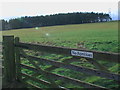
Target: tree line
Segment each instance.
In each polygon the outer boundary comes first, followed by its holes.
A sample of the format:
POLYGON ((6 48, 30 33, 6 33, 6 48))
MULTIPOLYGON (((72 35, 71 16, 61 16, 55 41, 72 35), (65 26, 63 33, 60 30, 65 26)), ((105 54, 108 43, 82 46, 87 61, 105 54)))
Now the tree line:
POLYGON ((2 30, 18 29, 25 28, 30 28, 37 27, 48 26, 59 25, 74 24, 92 23, 99 22, 106 22, 112 20, 112 19, 109 15, 109 14, 100 13, 88 12, 75 12, 73 13, 64 13, 56 14, 48 15, 42 16, 44 15, 38 16, 27 16, 19 18, 11 19, 9 21, 3 20, 1 20, 2 24, 2 30))

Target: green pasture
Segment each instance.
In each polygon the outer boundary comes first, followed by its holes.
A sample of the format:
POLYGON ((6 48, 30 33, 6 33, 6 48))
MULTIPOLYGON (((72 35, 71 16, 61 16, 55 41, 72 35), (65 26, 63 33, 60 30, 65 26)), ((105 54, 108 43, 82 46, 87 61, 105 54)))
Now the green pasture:
POLYGON ((21 29, 11 30, 7 31, 3 31, 3 35, 13 35, 17 37, 20 37, 20 40, 23 42, 40 42, 42 44, 53 45, 57 46, 68 47, 77 48, 77 43, 81 44, 87 49, 97 50, 101 51, 118 52, 118 22, 105 22, 103 23, 97 23, 83 24, 65 25, 56 26, 40 27, 21 29))
MULTIPOLYGON (((117 21, 115 22, 111 22, 97 23, 83 24, 65 25, 56 26, 40 27, 22 29, 18 29, 14 30, 3 31, 2 35, 13 35, 16 37, 20 37, 20 39, 22 42, 26 42, 42 44, 56 46, 68 47, 77 48, 83 48, 93 50, 103 51, 112 52, 119 52, 118 46, 119 48, 118 39, 118 23, 117 21), (82 45, 82 47, 78 47, 77 44, 82 45)), ((57 74, 74 78, 87 82, 103 86, 109 88, 113 88, 113 89, 118 87, 118 85, 115 81, 102 78, 95 76, 83 74, 83 73, 61 68, 59 68, 52 71, 50 72, 57 74)), ((61 56, 63 55, 49 54, 45 53, 44 55, 40 56, 36 54, 36 53, 40 54, 37 52, 26 52, 31 55, 48 59, 57 60, 55 61, 59 60, 60 62, 71 57, 61 56)), ((118 68, 119 64, 103 61, 97 61, 101 64, 107 67, 108 70, 113 73, 119 73, 118 68)), ((81 62, 75 62, 71 63, 71 64, 83 66, 90 68, 94 68, 93 65, 88 63, 87 61, 81 60, 81 62)), ((72 85, 69 83, 65 84, 65 83, 59 80, 56 81, 56 83, 64 86, 68 88, 81 88, 81 86, 76 86, 72 85)), ((47 87, 38 83, 28 80, 28 82, 30 82, 35 85, 37 85, 43 88, 45 88, 47 87)), ((35 73, 25 69, 22 69, 23 74, 24 73, 32 74, 35 73)), ((32 64, 30 64, 28 60, 24 59, 23 58, 22 63, 32 66, 32 64)), ((40 65, 40 66, 43 70, 51 66, 47 65, 43 64, 44 65, 40 65)), ((36 77, 41 79, 45 80, 47 79, 41 76, 36 76, 36 77)))

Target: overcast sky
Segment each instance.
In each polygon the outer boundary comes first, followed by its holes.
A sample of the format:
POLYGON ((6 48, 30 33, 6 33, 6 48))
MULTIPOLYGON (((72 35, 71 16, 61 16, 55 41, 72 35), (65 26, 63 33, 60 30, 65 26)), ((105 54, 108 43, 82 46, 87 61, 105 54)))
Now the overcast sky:
POLYGON ((13 0, 1 0, 0 6, 1 8, 0 19, 7 19, 7 20, 11 18, 19 17, 24 16, 31 16, 42 15, 46 15, 60 13, 77 12, 100 12, 107 13, 111 14, 111 15, 113 19, 117 19, 118 17, 118 1, 120 0, 97 0, 99 1, 95 0, 38 0, 40 1, 36 0, 19 0, 21 1, 13 0))

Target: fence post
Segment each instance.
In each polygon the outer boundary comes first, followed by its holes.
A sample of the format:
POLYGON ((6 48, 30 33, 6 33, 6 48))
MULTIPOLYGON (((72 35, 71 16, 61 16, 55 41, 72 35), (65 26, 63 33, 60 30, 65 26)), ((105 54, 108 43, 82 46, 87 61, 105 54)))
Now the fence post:
POLYGON ((5 76, 5 80, 9 82, 14 81, 16 78, 16 71, 15 60, 15 56, 14 43, 14 36, 3 36, 3 54, 4 64, 5 76))
MULTIPOLYGON (((20 60, 20 48, 16 47, 15 48, 15 54, 16 66, 16 73, 17 81, 20 81, 21 77, 20 73, 21 73, 20 60)), ((19 37, 16 37, 15 40, 15 44, 18 44, 19 42, 19 37)))

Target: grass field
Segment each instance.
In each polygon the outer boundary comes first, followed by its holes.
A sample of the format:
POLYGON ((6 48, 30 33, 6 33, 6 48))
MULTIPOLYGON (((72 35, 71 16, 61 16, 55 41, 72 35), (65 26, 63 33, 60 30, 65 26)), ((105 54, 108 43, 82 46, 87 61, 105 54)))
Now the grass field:
POLYGON ((59 46, 72 47, 76 48, 77 47, 76 44, 83 44, 84 47, 88 49, 103 51, 116 52, 118 52, 118 22, 107 22, 103 23, 98 23, 84 24, 66 25, 57 26, 39 27, 27 29, 19 29, 7 31, 3 31, 3 35, 14 35, 20 37, 21 41, 26 42, 41 42, 42 44, 46 44, 59 46))
MULTIPOLYGON (((118 41, 118 22, 106 22, 104 23, 98 23, 84 24, 66 25, 56 26, 42 27, 38 27, 27 29, 19 29, 7 31, 3 31, 3 35, 13 35, 19 37, 22 42, 27 42, 36 43, 36 42, 41 44, 66 47, 78 48, 77 44, 82 44, 82 48, 93 50, 104 51, 112 52, 116 52, 120 51, 118 49, 119 46, 118 41)), ((74 78, 87 82, 103 86, 109 88, 115 88, 119 85, 112 80, 110 80, 103 78, 101 78, 96 76, 88 75, 78 72, 66 69, 60 68, 59 68, 52 71, 50 72, 54 73, 69 77, 74 78)), ((97 61, 100 63, 105 66, 107 66, 108 70, 109 70, 113 73, 119 73, 118 68, 119 65, 114 63, 103 61, 97 61)), ((68 58, 70 58, 69 57, 53 54, 45 54, 41 56, 40 57, 50 59, 62 61, 68 58)), ((87 62, 83 61, 79 62, 75 62, 71 63, 71 64, 83 66, 90 68, 94 68, 94 66, 90 64, 86 61, 87 62)), ((58 80, 55 82, 58 84, 60 84, 68 88, 82 88, 79 86, 75 86, 68 83, 69 84, 65 84, 65 83, 58 80)), ((45 86, 29 80, 28 82, 32 82, 32 83, 41 87, 46 88, 45 86)), ((23 59, 22 62, 23 63, 27 65, 32 65, 25 59, 23 59)), ((22 72, 25 73, 31 74, 34 72, 31 72, 28 70, 23 69, 22 72)), ((47 65, 44 64, 40 66, 44 69, 51 66, 47 65)), ((35 52, 26 52, 31 55, 36 55, 35 52)), ((41 76, 40 77, 38 76, 37 78, 41 78, 44 80, 46 80, 47 79, 41 76)), ((39 57, 38 55, 36 56, 39 57)))

